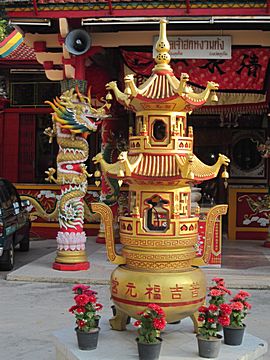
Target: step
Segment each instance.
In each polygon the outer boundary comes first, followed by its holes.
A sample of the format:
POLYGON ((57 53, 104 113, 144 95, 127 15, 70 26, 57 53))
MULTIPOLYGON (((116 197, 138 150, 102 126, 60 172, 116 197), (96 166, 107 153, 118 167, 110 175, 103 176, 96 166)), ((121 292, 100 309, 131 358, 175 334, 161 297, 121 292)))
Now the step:
MULTIPOLYGON (((103 321, 100 325, 101 329, 97 349, 88 351, 83 351, 78 349, 76 334, 74 329, 70 328, 57 331, 52 334, 56 352, 56 360, 133 360, 138 359, 137 345, 135 339, 137 334, 136 330, 132 324, 128 325, 126 331, 115 331, 110 328, 108 322, 103 321)), ((197 342, 195 334, 192 332, 193 328, 192 323, 190 319, 183 319, 180 324, 174 325, 168 325, 162 335, 163 341, 159 360, 172 360, 176 359, 193 360, 203 359, 198 356, 197 342)), ((267 359, 267 356, 264 357, 268 350, 268 346, 267 342, 246 332, 241 346, 229 346, 222 343, 218 360, 244 360, 267 359)))

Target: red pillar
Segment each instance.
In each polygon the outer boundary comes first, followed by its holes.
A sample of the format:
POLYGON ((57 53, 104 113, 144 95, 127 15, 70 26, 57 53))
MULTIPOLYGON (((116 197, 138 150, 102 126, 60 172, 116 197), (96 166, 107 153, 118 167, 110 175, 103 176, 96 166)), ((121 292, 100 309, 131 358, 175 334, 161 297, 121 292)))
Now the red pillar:
POLYGON ((85 58, 82 56, 77 56, 76 59, 75 75, 75 79, 78 80, 85 80, 85 58))

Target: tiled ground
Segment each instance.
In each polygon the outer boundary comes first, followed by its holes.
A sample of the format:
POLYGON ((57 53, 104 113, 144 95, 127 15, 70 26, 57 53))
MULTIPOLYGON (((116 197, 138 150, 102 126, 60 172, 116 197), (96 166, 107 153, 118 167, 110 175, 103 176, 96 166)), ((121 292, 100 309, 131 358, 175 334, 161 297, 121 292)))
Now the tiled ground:
POLYGON ((223 242, 222 253, 222 268, 233 269, 249 269, 269 267, 270 272, 270 249, 263 246, 264 241, 247 241, 243 240, 233 241, 229 241, 225 239, 223 242))

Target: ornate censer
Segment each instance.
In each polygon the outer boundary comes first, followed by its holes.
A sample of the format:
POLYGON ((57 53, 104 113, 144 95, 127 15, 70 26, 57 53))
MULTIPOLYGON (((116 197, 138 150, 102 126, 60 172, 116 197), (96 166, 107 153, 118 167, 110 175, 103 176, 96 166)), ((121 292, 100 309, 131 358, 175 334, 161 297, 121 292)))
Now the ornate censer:
MULTIPOLYGON (((115 253, 111 210, 104 204, 92 203, 92 210, 100 213, 104 222, 108 257, 111 262, 119 265, 111 274, 111 296, 116 308, 116 315, 110 322, 113 329, 124 330, 127 316, 137 318, 137 312, 142 310, 150 303, 157 303, 164 309, 168 323, 190 316, 194 319, 193 315, 204 301, 206 294, 206 279, 202 270, 191 265, 196 253, 195 247, 198 234, 198 214, 191 215, 191 185, 216 177, 222 165, 226 167, 229 163, 229 159, 221 154, 216 164, 212 166, 205 165, 193 153, 193 134, 192 127, 187 127, 186 114, 205 103, 212 90, 218 89, 218 84, 209 81, 207 87, 201 94, 195 94, 187 84, 188 74, 182 74, 180 82, 174 75, 170 66, 169 43, 166 37, 166 20, 160 20, 160 35, 156 45, 157 55, 155 59, 156 64, 149 79, 138 88, 135 84, 132 74, 125 77, 125 91, 121 92, 114 81, 107 84, 107 89, 113 91, 116 99, 128 109, 136 113, 136 129, 130 129, 129 144, 129 151, 121 153, 117 162, 109 165, 100 153, 93 158, 94 163, 100 163, 103 172, 129 184, 129 214, 120 218, 120 240, 123 246, 121 254, 115 253)), ((207 220, 205 263, 209 260, 215 220, 217 216, 227 213, 227 205, 218 205, 210 210, 207 220)), ((228 176, 225 169, 224 175, 228 176)))

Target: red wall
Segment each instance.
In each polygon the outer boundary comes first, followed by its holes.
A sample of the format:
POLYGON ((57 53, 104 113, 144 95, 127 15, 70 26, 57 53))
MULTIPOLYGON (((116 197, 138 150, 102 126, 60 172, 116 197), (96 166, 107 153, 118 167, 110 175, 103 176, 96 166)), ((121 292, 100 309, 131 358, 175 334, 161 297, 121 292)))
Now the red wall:
POLYGON ((18 182, 18 160, 19 138, 19 113, 12 113, 8 114, 4 113, 1 120, 2 126, 0 126, 1 131, 2 129, 1 138, 1 171, 0 175, 8 179, 13 182, 18 182))

